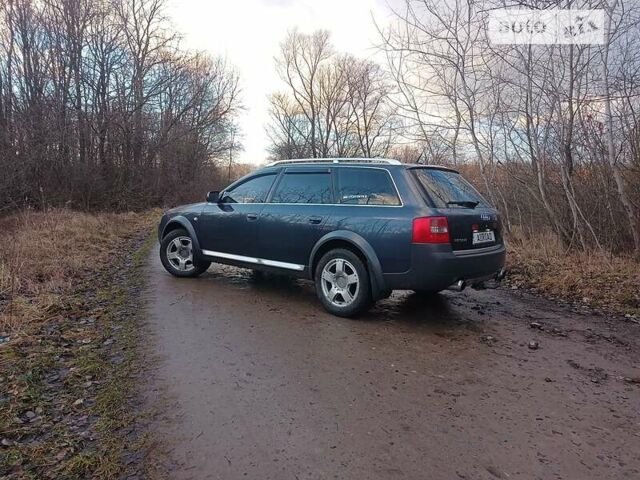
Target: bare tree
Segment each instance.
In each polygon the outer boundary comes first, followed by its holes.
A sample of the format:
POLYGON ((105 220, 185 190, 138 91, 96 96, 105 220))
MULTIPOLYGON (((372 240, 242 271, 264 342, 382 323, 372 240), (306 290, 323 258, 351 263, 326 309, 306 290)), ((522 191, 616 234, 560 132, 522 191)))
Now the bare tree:
POLYGON ((349 69, 347 94, 349 105, 353 118, 352 123, 358 140, 359 150, 364 157, 380 157, 386 155, 394 140, 393 129, 395 120, 390 109, 390 88, 385 74, 380 66, 372 61, 348 58, 349 69))
POLYGON ((335 54, 326 31, 320 31, 307 35, 292 31, 282 44, 280 56, 276 60, 277 67, 286 89, 271 96, 271 121, 267 129, 272 145, 270 149, 273 157, 321 157, 380 156, 385 154, 392 143, 394 122, 389 100, 389 88, 381 68, 373 62, 357 59, 351 56, 335 54))
MULTIPOLYGON (((448 2, 433 0, 407 0, 393 10, 396 20, 389 29, 381 30, 382 48, 397 90, 391 97, 400 114, 403 140, 424 146, 445 144, 447 159, 477 178, 477 184, 503 211, 509 228, 537 235, 551 230, 569 247, 618 250, 629 244, 637 253, 638 238, 638 190, 632 184, 639 178, 633 165, 638 166, 638 109, 640 60, 638 56, 638 1, 611 0, 589 6, 607 10, 607 36, 604 45, 492 45, 486 36, 488 12, 496 8, 548 8, 548 2, 525 2, 498 0, 459 0, 448 2)), ((418 161, 431 161, 420 154, 418 161)), ((573 1, 567 7, 579 7, 573 1)))
POLYGON ((320 107, 319 72, 321 64, 330 58, 333 54, 329 41, 329 35, 327 31, 318 31, 311 35, 304 35, 295 30, 290 32, 281 46, 280 56, 275 61, 281 78, 285 81, 300 112, 305 118, 309 126, 309 144, 312 157, 317 157, 319 153, 319 135, 318 128, 321 117, 320 107))
POLYGON ((637 218, 637 213, 627 193, 625 182, 622 176, 620 165, 615 147, 614 132, 614 122, 612 110, 612 95, 610 81, 611 76, 610 74, 609 55, 617 29, 622 25, 614 19, 618 16, 617 7, 619 5, 618 0, 612 0, 609 2, 603 0, 603 5, 606 15, 605 38, 604 45, 602 51, 602 75, 604 87, 604 96, 605 114, 607 130, 607 156, 620 200, 626 212, 633 240, 635 256, 640 256, 640 225, 637 218))
POLYGON ((164 0, 114 0, 95 2, 87 0, 9 0, 0 4, 0 166, 6 174, 0 182, 0 203, 14 208, 21 205, 42 206, 64 203, 86 208, 133 208, 191 197, 194 191, 207 191, 203 184, 208 176, 215 183, 215 160, 240 145, 230 140, 239 107, 238 77, 226 61, 181 49, 179 37, 171 28, 164 15, 164 0))

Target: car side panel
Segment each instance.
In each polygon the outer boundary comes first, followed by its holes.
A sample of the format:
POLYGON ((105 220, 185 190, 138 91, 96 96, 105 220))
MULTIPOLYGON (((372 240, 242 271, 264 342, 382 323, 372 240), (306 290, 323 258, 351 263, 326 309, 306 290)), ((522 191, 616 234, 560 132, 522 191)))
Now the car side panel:
POLYGON ((200 251, 200 247, 198 238, 191 222, 184 215, 177 215, 170 218, 164 217, 161 222, 158 229, 158 240, 160 243, 170 228, 167 227, 177 224, 188 232, 192 239, 194 249, 198 254, 200 251))
POLYGON ((376 253, 383 272, 388 273, 397 273, 406 271, 410 268, 411 256, 411 248, 412 222, 408 208, 400 207, 368 206, 364 205, 358 206, 343 205, 333 207, 333 214, 326 226, 327 232, 336 230, 353 232, 364 238, 376 253))
POLYGON ((198 220, 196 229, 202 250, 220 252, 228 254, 259 256, 257 245, 257 233, 258 219, 264 204, 207 204, 203 209, 198 220))
POLYGON ((312 249, 317 242, 327 231, 327 221, 331 218, 333 207, 326 205, 282 204, 266 204, 263 209, 258 224, 258 240, 260 255, 263 258, 306 266, 312 249))
POLYGON ((368 242, 362 237, 353 231, 337 230, 325 234, 316 244, 312 251, 308 263, 309 267, 308 274, 312 276, 314 272, 312 268, 320 259, 320 252, 324 245, 335 240, 345 241, 361 251, 366 259, 368 265, 373 299, 383 298, 386 287, 381 266, 377 254, 368 242))

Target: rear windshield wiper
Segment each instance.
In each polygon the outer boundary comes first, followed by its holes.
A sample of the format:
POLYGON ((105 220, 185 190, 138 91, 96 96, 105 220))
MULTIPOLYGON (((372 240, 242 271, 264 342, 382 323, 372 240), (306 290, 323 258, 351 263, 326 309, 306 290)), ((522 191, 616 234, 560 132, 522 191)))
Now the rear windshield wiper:
POLYGON ((457 205, 469 208, 474 208, 480 203, 476 201, 473 201, 453 200, 455 201, 449 201, 448 200, 447 205, 457 205))

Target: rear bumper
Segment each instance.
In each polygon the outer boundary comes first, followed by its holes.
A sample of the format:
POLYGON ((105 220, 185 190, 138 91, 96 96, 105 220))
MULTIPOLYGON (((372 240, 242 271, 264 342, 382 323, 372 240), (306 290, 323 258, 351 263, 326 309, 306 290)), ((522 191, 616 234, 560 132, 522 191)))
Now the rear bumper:
POLYGON ((448 245, 413 244, 412 249, 412 268, 406 272, 394 274, 383 274, 385 285, 388 290, 401 289, 440 291, 461 280, 471 283, 491 278, 501 271, 505 264, 506 250, 503 244, 480 249, 459 251, 454 253, 448 245))

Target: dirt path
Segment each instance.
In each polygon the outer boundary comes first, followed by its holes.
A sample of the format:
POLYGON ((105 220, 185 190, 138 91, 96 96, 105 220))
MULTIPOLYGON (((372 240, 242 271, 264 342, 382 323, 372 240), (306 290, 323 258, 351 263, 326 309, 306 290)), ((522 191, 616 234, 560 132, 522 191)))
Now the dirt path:
POLYGON ((215 265, 200 280, 175 279, 162 270, 155 250, 150 260, 149 321, 150 341, 159 355, 148 401, 167 412, 152 423, 165 448, 154 455, 171 478, 328 479, 418 478, 439 479, 601 479, 640 478, 640 384, 640 326, 620 320, 578 314, 536 298, 529 298, 498 290, 443 294, 427 300, 405 292, 392 295, 361 320, 338 319, 325 313, 315 298, 311 283, 270 277, 254 278, 249 271, 215 265), (539 349, 529 349, 529 341, 539 342, 539 349), (543 329, 529 326, 538 321, 543 329))

